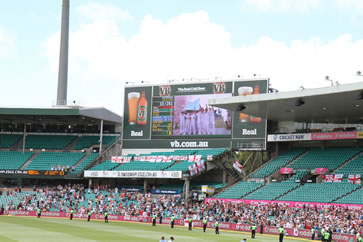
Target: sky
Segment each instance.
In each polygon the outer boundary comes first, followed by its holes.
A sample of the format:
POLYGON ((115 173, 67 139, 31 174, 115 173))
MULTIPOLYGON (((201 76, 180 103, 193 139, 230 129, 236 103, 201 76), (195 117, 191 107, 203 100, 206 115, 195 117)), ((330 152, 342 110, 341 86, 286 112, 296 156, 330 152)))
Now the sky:
MULTIPOLYGON (((85 106, 98 107, 103 106, 116 113, 122 114, 123 89, 127 82, 138 84, 142 81, 153 83, 165 83, 169 80, 199 79, 212 81, 234 79, 239 75, 245 79, 251 78, 255 74, 262 77, 269 77, 271 85, 281 91, 293 91, 302 86, 309 89, 331 85, 324 78, 328 75, 334 82, 347 83, 363 81, 363 77, 355 75, 358 70, 363 71, 363 0, 182 0, 136 0, 132 1, 120 0, 71 0, 70 25, 68 92, 68 100, 76 100, 85 106)), ((19 0, 15 1, 2 1, 0 12, 0 107, 46 107, 55 104, 58 73, 59 49, 61 14, 61 0, 19 0)))

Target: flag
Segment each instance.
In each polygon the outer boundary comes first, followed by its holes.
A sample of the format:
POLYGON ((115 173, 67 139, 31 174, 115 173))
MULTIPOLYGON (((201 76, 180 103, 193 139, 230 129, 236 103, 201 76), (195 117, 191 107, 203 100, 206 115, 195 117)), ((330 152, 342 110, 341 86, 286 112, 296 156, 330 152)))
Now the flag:
POLYGON ((111 159, 111 163, 122 163, 123 159, 123 157, 121 156, 112 156, 111 159))
POLYGON ((325 175, 325 177, 324 181, 327 182, 333 182, 333 175, 325 175))
POLYGON ((348 182, 355 184, 361 184, 361 175, 359 174, 349 174, 348 178, 348 182))
POLYGON ((189 155, 188 160, 190 162, 196 162, 200 161, 202 156, 200 155, 189 155))
POLYGON ((338 183, 342 182, 343 174, 331 174, 329 175, 325 175, 325 182, 340 182, 338 183))
POLYGON ((333 182, 342 182, 343 174, 337 174, 333 175, 334 177, 333 178, 333 182))
POLYGON ((199 160, 201 161, 195 162, 191 165, 188 167, 190 175, 192 176, 196 175, 200 173, 206 169, 205 165, 205 161, 203 160, 199 160))
POLYGON ((123 157, 123 161, 119 163, 129 163, 130 162, 132 157, 123 157))
POLYGON ((240 173, 242 173, 243 166, 237 161, 239 160, 234 160, 233 166, 235 170, 236 170, 240 173))

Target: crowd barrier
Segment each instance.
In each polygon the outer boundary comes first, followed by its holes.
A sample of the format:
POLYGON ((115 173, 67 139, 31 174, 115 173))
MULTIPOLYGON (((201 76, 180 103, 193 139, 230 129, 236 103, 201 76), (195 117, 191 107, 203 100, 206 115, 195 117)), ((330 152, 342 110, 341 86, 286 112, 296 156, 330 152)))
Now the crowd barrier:
POLYGON ((207 202, 219 201, 235 203, 243 203, 255 205, 262 204, 262 205, 271 204, 282 204, 289 205, 289 207, 297 207, 301 208, 305 206, 313 208, 317 207, 318 209, 323 207, 325 208, 334 206, 335 207, 343 207, 348 209, 351 210, 363 209, 363 205, 357 204, 344 204, 324 203, 303 202, 279 201, 263 200, 253 200, 233 199, 229 199, 211 198, 207 198, 206 201, 207 202))
MULTIPOLYGON (((135 216, 108 215, 109 221, 126 221, 146 223, 151 223, 152 221, 151 217, 135 216)), ((250 232, 250 225, 245 224, 241 224, 227 223, 222 222, 218 224, 220 229, 230 230, 246 232, 250 232)), ((285 229, 288 236, 310 239, 312 235, 310 231, 311 230, 285 229)), ((333 241, 342 242, 356 242, 356 239, 355 235, 333 233, 333 241)), ((4 215, 21 216, 31 216, 36 217, 36 211, 5 211, 4 215)), ((59 212, 42 212, 41 215, 43 217, 60 217, 67 218, 71 215, 69 213, 59 212)), ((278 227, 264 226, 263 229, 263 233, 268 234, 272 234, 279 235, 278 227)), ((187 224, 186 220, 179 219, 175 219, 174 224, 184 226, 187 224)), ((73 216, 75 218, 80 218, 87 219, 87 214, 74 213, 73 216)), ((92 214, 90 219, 104 219, 104 215, 100 214, 92 214)), ((193 227, 203 227, 202 221, 193 221, 193 227)), ((162 224, 170 224, 170 218, 162 218, 162 224)), ((214 222, 208 222, 207 225, 208 228, 213 229, 214 227, 214 222)), ((261 226, 258 226, 257 233, 260 233, 261 226)), ((159 217, 157 220, 157 224, 159 224, 159 217)))

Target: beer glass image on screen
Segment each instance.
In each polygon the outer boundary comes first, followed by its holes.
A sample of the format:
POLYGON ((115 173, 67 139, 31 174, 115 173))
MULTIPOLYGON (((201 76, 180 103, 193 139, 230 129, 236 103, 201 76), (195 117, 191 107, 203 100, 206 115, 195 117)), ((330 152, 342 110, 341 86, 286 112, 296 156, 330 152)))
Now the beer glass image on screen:
POLYGON ((130 125, 134 125, 136 122, 137 121, 137 117, 138 105, 140 97, 140 93, 138 92, 132 92, 128 93, 128 105, 129 119, 129 123, 130 125))
MULTIPOLYGON (((253 91, 253 87, 245 86, 243 86, 238 88, 238 94, 239 96, 243 96, 252 95, 253 91)), ((249 115, 244 113, 240 113, 240 122, 248 122, 249 120, 249 115)))
POLYGON ((229 97, 233 94, 214 94, 210 95, 203 95, 181 96, 174 96, 174 118, 173 135, 193 136, 204 135, 231 135, 232 121, 232 116, 230 111, 224 109, 208 106, 208 99, 225 97, 229 97))

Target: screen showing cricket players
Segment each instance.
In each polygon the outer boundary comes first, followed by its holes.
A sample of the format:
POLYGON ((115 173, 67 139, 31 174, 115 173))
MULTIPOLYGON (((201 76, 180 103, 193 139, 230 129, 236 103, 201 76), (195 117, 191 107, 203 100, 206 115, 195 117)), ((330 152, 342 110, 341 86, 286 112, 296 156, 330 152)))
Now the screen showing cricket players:
POLYGON ((180 96, 174 97, 174 112, 173 135, 185 136, 204 135, 231 135, 232 123, 232 116, 230 111, 224 109, 208 106, 208 99, 212 99, 218 97, 229 97, 233 95, 229 94, 222 94, 216 95, 212 94, 210 95, 180 96))

